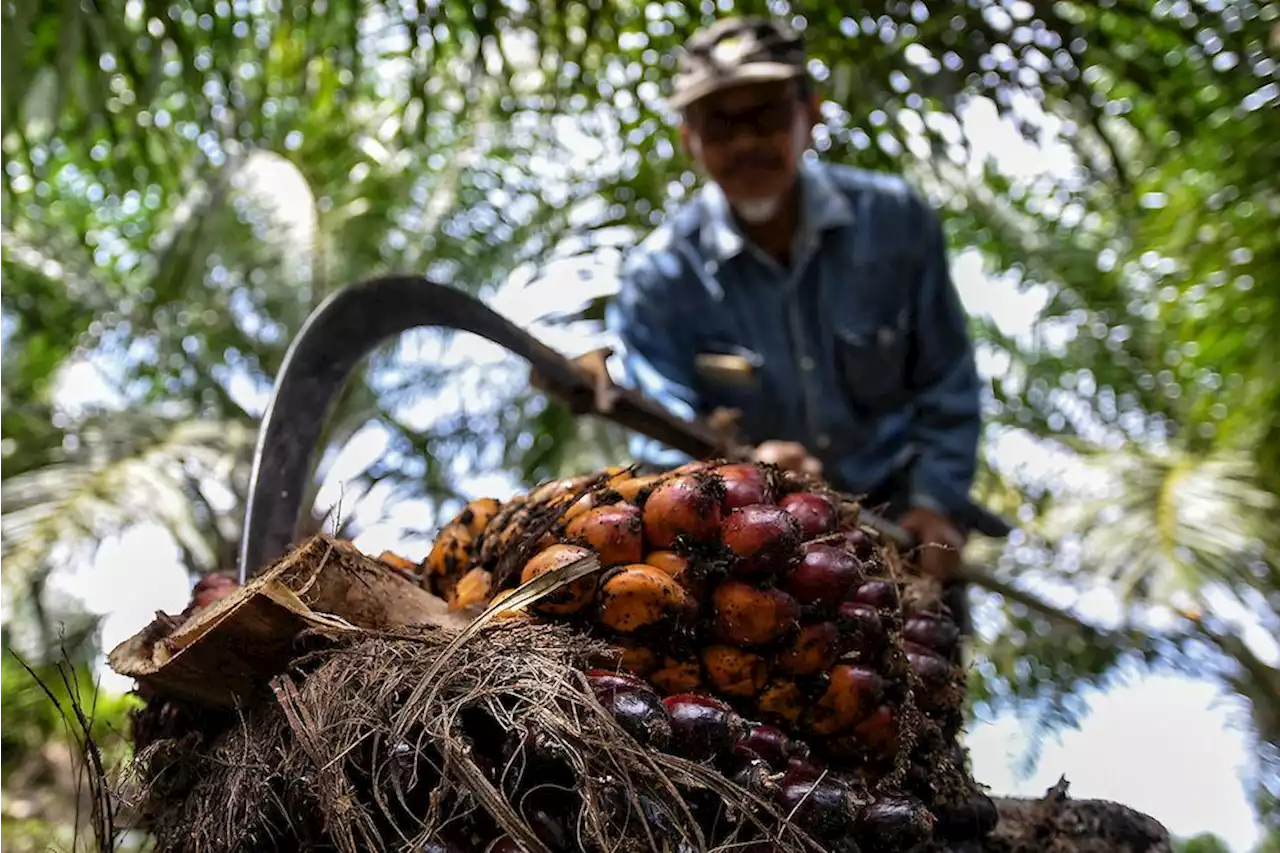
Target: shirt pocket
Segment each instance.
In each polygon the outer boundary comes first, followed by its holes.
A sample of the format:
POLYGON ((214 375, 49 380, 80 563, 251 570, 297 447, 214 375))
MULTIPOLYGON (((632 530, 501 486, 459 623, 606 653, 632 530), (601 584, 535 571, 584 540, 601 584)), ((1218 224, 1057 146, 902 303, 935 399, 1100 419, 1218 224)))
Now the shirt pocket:
POLYGON ((901 407, 907 399, 907 364, 909 345, 909 312, 904 308, 890 322, 868 325, 836 322, 834 333, 834 361, 839 382, 846 397, 856 409, 879 412, 901 407))
POLYGON ((751 349, 724 339, 711 339, 703 342, 695 355, 695 371, 707 412, 719 407, 749 410, 762 392, 764 360, 760 354, 751 349))

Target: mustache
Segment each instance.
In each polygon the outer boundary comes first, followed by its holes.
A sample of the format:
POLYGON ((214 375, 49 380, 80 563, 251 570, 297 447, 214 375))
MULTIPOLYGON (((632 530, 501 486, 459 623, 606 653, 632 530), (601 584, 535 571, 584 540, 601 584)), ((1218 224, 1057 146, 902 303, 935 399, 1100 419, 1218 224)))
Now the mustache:
POLYGON ((776 151, 755 149, 736 153, 731 160, 732 168, 755 171, 777 169, 783 167, 783 159, 776 151))

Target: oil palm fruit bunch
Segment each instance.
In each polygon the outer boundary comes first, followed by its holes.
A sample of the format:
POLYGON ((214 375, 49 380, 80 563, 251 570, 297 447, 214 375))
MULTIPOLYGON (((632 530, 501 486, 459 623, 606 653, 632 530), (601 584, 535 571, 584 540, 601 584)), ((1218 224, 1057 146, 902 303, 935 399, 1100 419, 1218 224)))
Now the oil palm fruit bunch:
MULTIPOLYGON (((971 788, 961 762, 953 772, 911 776, 912 767, 929 767, 938 751, 951 755, 959 727, 964 679, 957 662, 958 630, 936 598, 919 591, 906 566, 858 524, 858 504, 816 479, 749 462, 697 462, 648 477, 624 467, 546 483, 503 504, 490 498, 470 503, 443 528, 422 568, 422 584, 460 609, 485 605, 508 595, 519 585, 594 553, 604 570, 572 582, 521 611, 505 611, 503 617, 563 621, 614 644, 618 657, 609 665, 649 684, 660 698, 704 696, 808 746, 810 754, 909 812, 914 799, 896 792, 906 782, 926 803, 967 801, 971 788)), ((693 747, 672 731, 681 753, 693 747)))

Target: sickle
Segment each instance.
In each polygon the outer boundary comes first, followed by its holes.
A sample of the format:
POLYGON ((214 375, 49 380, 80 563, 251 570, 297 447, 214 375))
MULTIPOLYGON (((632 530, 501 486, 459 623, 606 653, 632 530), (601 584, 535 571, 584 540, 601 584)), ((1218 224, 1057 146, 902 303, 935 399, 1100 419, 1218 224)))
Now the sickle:
MULTIPOLYGON (((571 399, 597 396, 598 390, 574 363, 465 292, 415 276, 389 276, 354 284, 330 296, 308 317, 286 353, 261 423, 254 457, 238 567, 242 583, 286 553, 294 539, 321 432, 340 393, 358 363, 388 339, 416 327, 450 328, 474 333, 525 359, 557 394, 571 399)), ((661 406, 626 389, 616 389, 603 416, 697 458, 717 453, 721 439, 710 427, 677 419, 661 406)))
MULTIPOLYGON (((388 276, 352 285, 328 297, 307 319, 287 351, 261 424, 254 456, 238 566, 241 584, 286 553, 295 540, 303 510, 301 502, 311 475, 320 437, 339 395, 358 363, 386 340, 415 327, 449 328, 474 333, 525 359, 555 394, 575 404, 575 410, 588 411, 698 459, 725 453, 725 435, 704 422, 682 420, 658 404, 627 388, 608 388, 608 406, 598 404, 603 396, 598 376, 582 368, 463 291, 416 276, 388 276)), ((914 537, 896 525, 864 509, 862 521, 906 549, 914 545, 914 537)), ((975 505, 976 529, 991 536, 1006 536, 1011 527, 994 515, 975 505)))

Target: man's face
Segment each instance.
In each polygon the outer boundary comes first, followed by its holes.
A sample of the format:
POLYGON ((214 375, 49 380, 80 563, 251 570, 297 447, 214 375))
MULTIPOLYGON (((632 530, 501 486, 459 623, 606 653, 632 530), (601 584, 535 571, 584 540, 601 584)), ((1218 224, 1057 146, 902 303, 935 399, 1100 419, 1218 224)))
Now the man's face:
POLYGON ((800 99, 794 83, 786 81, 746 84, 712 94, 690 105, 681 128, 683 142, 696 161, 721 188, 732 205, 782 197, 796 180, 799 156, 809 140, 815 117, 813 105, 800 99))

